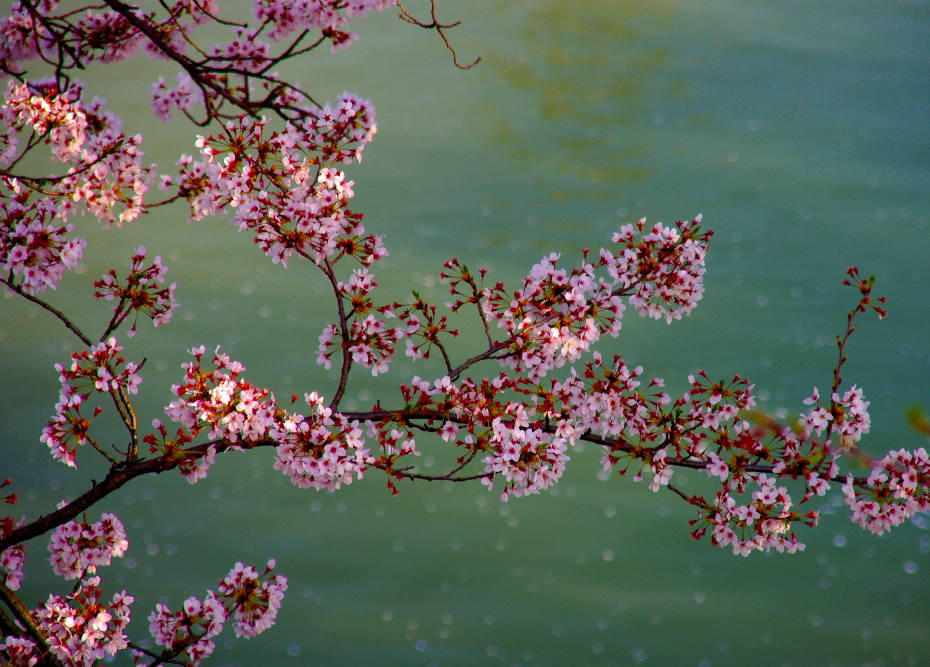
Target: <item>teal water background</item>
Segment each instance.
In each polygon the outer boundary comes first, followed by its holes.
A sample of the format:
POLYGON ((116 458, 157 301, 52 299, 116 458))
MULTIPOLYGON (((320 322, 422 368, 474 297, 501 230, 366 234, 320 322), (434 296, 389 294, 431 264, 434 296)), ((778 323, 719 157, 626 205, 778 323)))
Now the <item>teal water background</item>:
MULTIPOLYGON (((887 321, 864 320, 852 343, 846 378, 864 388, 874 423, 864 447, 874 453, 926 444, 903 420, 908 405, 930 406, 930 291, 928 7, 918 1, 681 1, 487 2, 439 3, 443 14, 464 24, 450 33, 463 61, 484 58, 473 71, 456 71, 438 39, 383 14, 354 23, 361 40, 344 54, 318 54, 288 70, 321 100, 349 90, 374 101, 381 130, 351 175, 368 230, 385 236, 391 255, 376 271, 386 298, 400 298, 412 287, 441 301, 440 263, 453 255, 513 285, 544 253, 601 247, 618 225, 643 217, 668 222, 702 213, 714 232, 704 300, 691 317, 669 326, 628 315, 621 337, 601 345, 683 391, 687 374, 701 368, 720 378, 738 372, 754 381, 767 410, 790 416, 815 384, 826 391, 836 354, 833 343, 855 295, 839 285, 846 267, 856 263, 890 299, 887 321)), ((101 573, 110 590, 125 586, 135 595, 136 637, 146 634, 144 618, 159 599, 173 606, 215 584, 236 560, 259 563, 274 555, 291 585, 276 627, 251 642, 221 637, 214 664, 525 664, 885 664, 930 664, 930 522, 923 516, 879 539, 851 525, 834 492, 819 530, 800 532, 809 547, 801 555, 736 557, 688 537, 689 508, 671 493, 655 494, 625 479, 598 479, 598 453, 578 450, 562 483, 549 494, 503 503, 479 486, 407 484, 392 498, 377 474, 332 495, 297 489, 271 467, 270 451, 223 457, 207 480, 191 487, 176 474, 136 481, 89 512, 117 511, 129 530, 129 555, 101 573)), ((331 318, 325 287, 310 268, 274 266, 226 221, 188 222, 179 208, 103 233, 82 222, 91 244, 83 269, 50 297, 91 331, 102 329, 101 308, 90 301, 90 282, 141 243, 165 257, 182 305, 171 326, 153 331, 146 322, 127 347, 129 358, 147 357, 140 409, 143 424, 160 415, 189 346, 218 344, 248 367, 248 378, 282 395, 313 390, 331 394, 335 382, 313 363, 318 333, 331 318)), ((96 469, 90 461, 77 474, 53 463, 37 437, 58 396, 54 364, 76 348, 59 325, 19 300, 0 300, 1 477, 12 476, 24 501, 13 510, 33 516, 84 490, 96 469)), ((147 89, 165 65, 139 59, 83 77, 126 118, 127 130, 145 133, 147 154, 164 165, 193 149, 192 129, 179 122, 160 124, 147 109, 147 89)), ((355 373, 347 407, 365 407, 420 370, 399 358, 387 380, 355 373)), ((61 584, 52 577, 41 538, 29 544, 24 594, 33 603, 61 584)), ((439 443, 423 440, 424 465, 438 455, 439 443)), ((675 478, 688 491, 702 483, 680 471, 675 478)))

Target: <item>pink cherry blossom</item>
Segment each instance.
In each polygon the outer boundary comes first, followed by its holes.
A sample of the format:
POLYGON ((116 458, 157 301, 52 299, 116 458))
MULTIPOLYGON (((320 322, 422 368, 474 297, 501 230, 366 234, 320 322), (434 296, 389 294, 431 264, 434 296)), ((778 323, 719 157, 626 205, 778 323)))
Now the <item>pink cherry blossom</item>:
POLYGON ((18 590, 21 585, 23 577, 23 569, 25 562, 25 549, 23 545, 16 545, 6 549, 0 553, 0 583, 2 583, 12 590, 18 590))
POLYGON ((156 643, 165 647, 169 651, 187 655, 194 665, 198 664, 213 653, 215 646, 213 638, 223 630, 227 615, 226 609, 211 590, 202 600, 193 596, 186 599, 181 610, 174 612, 165 604, 158 603, 148 618, 150 632, 156 643))
POLYGON ((72 521, 59 526, 53 533, 48 547, 53 571, 66 579, 74 579, 99 566, 109 565, 113 557, 122 557, 129 546, 124 526, 116 515, 104 512, 101 521, 93 524, 80 523, 72 521))
POLYGON ((109 604, 101 601, 103 593, 100 587, 100 577, 92 576, 81 581, 74 592, 66 597, 53 594, 33 612, 39 627, 45 635, 52 654, 58 659, 74 665, 90 665, 107 657, 112 657, 128 646, 125 630, 130 620, 133 597, 123 591, 114 595, 109 604))
POLYGON ((902 523, 919 512, 927 512, 930 508, 930 494, 927 489, 930 478, 930 457, 923 447, 912 452, 902 449, 890 452, 883 458, 875 462, 865 485, 855 485, 852 476, 848 476, 842 488, 846 504, 852 512, 851 519, 863 528, 879 535, 902 523))
POLYGON ((231 617, 235 619, 234 631, 237 637, 251 638, 263 632, 273 625, 287 589, 287 578, 282 575, 270 575, 275 565, 274 561, 270 560, 265 570, 261 574, 252 566, 245 566, 239 561, 219 585, 220 594, 232 607, 231 617))
POLYGON ((123 281, 119 280, 115 271, 111 269, 99 280, 94 282, 95 296, 110 301, 117 301, 109 327, 112 331, 132 314, 136 313, 128 333, 132 337, 136 330, 136 322, 139 312, 151 318, 156 327, 170 322, 174 310, 178 304, 174 297, 176 283, 164 286, 167 269, 163 264, 160 256, 156 256, 150 265, 144 266, 147 250, 141 246, 136 250, 131 259, 130 272, 123 281))
POLYGON ((95 407, 91 415, 82 414, 82 407, 94 394, 113 393, 137 394, 142 381, 138 364, 126 361, 120 354, 124 347, 112 336, 87 350, 73 353, 68 368, 61 364, 55 364, 61 384, 60 396, 53 415, 43 431, 40 440, 49 446, 53 458, 70 467, 76 467, 77 446, 89 441, 89 431, 94 419, 100 414, 101 407, 95 407))
POLYGON ((274 468, 281 471, 298 487, 335 490, 357 478, 361 479, 368 467, 373 461, 364 443, 363 434, 358 424, 324 405, 322 397, 313 393, 305 395, 305 402, 310 409, 309 414, 290 413, 275 423, 269 434, 278 443, 274 468))

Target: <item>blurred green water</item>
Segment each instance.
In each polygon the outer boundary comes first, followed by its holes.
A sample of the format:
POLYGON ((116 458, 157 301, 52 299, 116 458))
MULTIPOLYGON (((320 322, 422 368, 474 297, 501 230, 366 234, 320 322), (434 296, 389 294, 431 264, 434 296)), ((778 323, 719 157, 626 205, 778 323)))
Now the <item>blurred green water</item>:
MULTIPOLYGON (((322 100, 348 89, 374 100, 381 130, 361 166, 352 167, 359 210, 392 251, 377 275, 390 299, 413 287, 443 300, 434 277, 448 255, 488 268, 499 279, 516 281, 541 254, 603 244, 617 225, 643 216, 668 222, 703 212, 714 236, 704 301, 691 317, 670 327, 629 317, 622 336, 603 345, 682 390, 686 374, 702 367, 721 377, 738 371, 754 380, 768 408, 797 412, 811 385, 829 386, 834 337, 852 297, 838 285, 848 264, 877 275, 892 314, 886 321, 866 323, 853 341, 847 377, 865 388, 874 425, 866 446, 874 452, 923 444, 903 423, 906 405, 928 405, 928 144, 927 9, 923 2, 643 2, 471 2, 443 8, 464 25, 452 33, 462 59, 484 58, 474 71, 454 71, 439 41, 383 14, 355 24, 362 39, 345 54, 321 54, 290 71, 322 100)), ((130 554, 103 574, 136 594, 137 634, 145 633, 144 617, 158 599, 173 605, 214 585, 236 559, 258 563, 273 555, 292 585, 277 626, 257 640, 220 642, 216 664, 925 664, 930 661, 927 520, 912 523, 881 539, 864 534, 828 503, 821 529, 803 534, 809 549, 798 556, 737 558, 687 537, 688 508, 676 499, 621 480, 598 481, 596 452, 581 451, 555 493, 503 503, 479 488, 409 485, 394 499, 375 475, 332 496, 294 488, 272 468, 268 452, 228 457, 196 487, 173 475, 132 484, 100 506, 120 513, 130 532, 130 554)), ((100 320, 89 301, 89 282, 140 242, 166 256, 183 305, 171 326, 154 332, 145 324, 127 351, 148 358, 141 408, 144 422, 159 415, 189 346, 219 344, 249 367, 248 378, 282 393, 332 389, 333 379, 313 364, 317 334, 330 317, 325 292, 309 269, 272 267, 246 239, 220 220, 189 225, 178 209, 105 234, 84 226, 92 245, 84 271, 52 297, 92 331, 100 320)), ((74 347, 56 324, 11 298, 0 301, 3 386, 0 476, 12 475, 24 499, 18 510, 33 516, 86 487, 86 477, 53 465, 37 437, 58 393, 52 365, 74 347)), ((157 124, 138 85, 155 78, 161 64, 140 61, 85 76, 145 138, 148 154, 164 165, 193 149, 191 132, 181 123, 157 124)), ((25 595, 33 602, 54 586, 41 539, 29 546, 25 595)), ((364 407, 392 385, 357 374, 353 402, 364 407)), ((399 359, 391 376, 402 381, 421 371, 399 359)), ((696 489, 702 480, 679 475, 684 489, 696 489)))

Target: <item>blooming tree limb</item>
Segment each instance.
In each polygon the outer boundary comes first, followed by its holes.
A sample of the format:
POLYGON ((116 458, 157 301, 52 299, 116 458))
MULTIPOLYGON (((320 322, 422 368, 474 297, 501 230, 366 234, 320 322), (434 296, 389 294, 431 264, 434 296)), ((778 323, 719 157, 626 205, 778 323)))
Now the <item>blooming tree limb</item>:
POLYGON ((621 226, 605 247, 570 260, 553 253, 543 258, 513 287, 451 257, 439 272, 452 300, 435 305, 414 291, 409 301, 381 300, 376 268, 388 252, 384 237, 367 230, 362 215, 350 208, 356 186, 343 169, 359 161, 378 130, 372 103, 349 92, 323 105, 274 69, 327 43, 336 51, 352 44, 349 20, 397 5, 404 22, 437 31, 461 69, 455 50, 431 0, 430 21, 423 21, 392 0, 320 0, 304 3, 256 0, 247 24, 222 19, 217 2, 168 1, 147 12, 117 0, 70 11, 53 0, 20 0, 0 22, 0 69, 7 79, 0 112, 6 122, 0 134, 0 261, 4 288, 47 311, 80 340, 83 347, 57 366, 60 397, 40 437, 53 459, 73 469, 93 451, 108 462, 107 474, 76 498, 37 518, 0 520, 0 657, 12 664, 92 664, 128 650, 139 664, 196 664, 208 657, 228 620, 238 637, 251 638, 273 625, 288 585, 271 559, 263 570, 238 561, 214 589, 177 607, 160 602, 147 616, 156 651, 125 634, 136 599, 126 591, 104 593, 104 569, 132 547, 120 517, 106 512, 95 522, 85 515, 94 505, 137 477, 177 470, 193 485, 208 476, 218 455, 273 446, 274 467, 299 487, 334 491, 379 471, 394 494, 403 481, 479 482, 507 499, 541 493, 558 483, 579 443, 597 445, 603 470, 673 492, 692 507, 691 534, 744 556, 756 551, 794 552, 805 548, 795 529, 817 525, 818 513, 809 504, 839 484, 854 523, 878 535, 930 508, 930 458, 924 448, 894 450, 873 461, 857 447, 871 426, 864 390, 843 381, 848 342, 862 313, 885 316, 884 299, 873 294, 874 282, 851 267, 844 282, 859 294, 841 335, 828 398, 815 389, 794 421, 759 415, 753 385, 740 375, 717 380, 703 370, 688 377, 688 391, 677 397, 618 355, 606 360, 596 348, 603 336, 619 337, 627 311, 671 324, 696 308, 704 294, 705 259, 712 236, 699 217, 669 225, 642 220, 621 226), (168 324, 177 305, 166 265, 143 246, 93 283, 94 297, 109 302, 112 311, 95 340, 46 298, 80 262, 87 243, 71 220, 89 216, 108 229, 131 223, 153 208, 183 202, 192 221, 223 215, 273 263, 307 262, 328 286, 334 319, 319 335, 317 363, 340 369, 332 392, 309 391, 283 400, 247 379, 245 366, 216 347, 192 347, 162 418, 141 425, 132 398, 141 390, 143 362, 124 358, 120 335, 136 336, 140 315, 157 327, 168 324), (72 77, 85 67, 128 59, 140 51, 178 64, 176 86, 159 79, 151 88, 152 111, 161 120, 180 112, 202 129, 168 174, 144 163, 143 136, 124 132, 121 119, 72 77), (439 353, 444 374, 406 379, 367 410, 342 409, 351 379, 386 374, 400 353, 415 363, 439 353), (28 541, 46 534, 52 570, 75 586, 30 607, 19 598, 28 541), (416 466, 419 455, 438 441, 457 452, 454 465, 435 475, 416 466), (112 409, 125 429, 125 442, 109 446, 95 437, 95 420, 112 409), (483 334, 479 347, 456 357, 457 320, 474 316, 483 334), (19 172, 26 154, 46 149, 59 171, 42 177, 19 172), (688 495, 672 481, 687 470, 713 479, 714 493, 688 495), (230 40, 208 46, 195 40, 196 28, 207 23, 230 30, 230 40), (34 61, 53 69, 52 77, 38 78, 28 74, 34 61), (857 461, 867 461, 868 474, 852 475, 857 461), (166 195, 151 202, 155 183, 166 195))

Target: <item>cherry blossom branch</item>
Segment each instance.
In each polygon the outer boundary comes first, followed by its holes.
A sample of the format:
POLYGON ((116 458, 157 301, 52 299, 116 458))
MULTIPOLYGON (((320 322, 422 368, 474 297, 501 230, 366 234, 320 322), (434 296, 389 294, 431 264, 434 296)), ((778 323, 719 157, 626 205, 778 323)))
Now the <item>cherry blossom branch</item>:
MULTIPOLYGON (((211 441, 185 449, 181 453, 175 452, 148 459, 125 462, 119 462, 111 467, 104 478, 99 482, 93 479, 91 488, 64 506, 10 531, 0 539, 0 552, 11 546, 21 543, 43 534, 75 518, 101 500, 137 477, 150 474, 158 474, 175 469, 185 460, 205 456, 212 447, 218 454, 236 447, 241 447, 243 443, 233 443, 221 439, 211 441)), ((276 445, 274 441, 268 439, 249 444, 250 449, 276 445)))
POLYGON ((402 469, 393 471, 392 474, 411 480, 435 481, 464 482, 493 478, 494 474, 489 472, 461 477, 456 477, 450 473, 439 475, 431 475, 420 473, 410 473, 402 469))
POLYGON ((407 10, 401 2, 396 2, 400 10, 399 17, 406 22, 424 29, 434 29, 439 35, 452 55, 455 67, 465 70, 470 69, 476 65, 481 61, 481 57, 476 57, 474 61, 467 65, 460 64, 458 60, 458 54, 446 35, 445 30, 458 26, 462 22, 458 21, 447 24, 440 23, 437 17, 436 8, 436 0, 430 0, 430 8, 431 20, 429 23, 418 20, 407 10))
POLYGON ((117 459, 110 454, 102 447, 97 443, 95 439, 88 434, 85 434, 85 438, 88 442, 94 449, 111 463, 115 465, 119 463, 118 459, 117 459))
POLYGON ((63 75, 64 63, 64 59, 61 53, 64 52, 70 57, 73 63, 72 67, 83 68, 78 54, 64 37, 62 33, 56 30, 51 21, 38 10, 32 0, 22 0, 22 4, 28 9, 33 19, 38 21, 55 36, 55 43, 56 47, 59 51, 59 58, 57 62, 46 60, 43 50, 38 45, 39 38, 37 33, 33 32, 32 36, 36 44, 36 50, 44 62, 55 67, 57 79, 63 75))
MULTIPOLYGON (((119 139, 103 149, 95 159, 84 163, 79 167, 72 167, 67 174, 56 176, 35 177, 11 173, 12 165, 6 169, 0 169, 0 175, 22 181, 31 188, 44 194, 62 196, 62 193, 48 192, 33 184, 40 184, 60 182, 86 172, 112 155, 124 145, 124 139, 119 139)), ((36 147, 40 143, 35 143, 30 148, 36 147)))
MULTIPOLYGON (((836 395, 842 382, 841 369, 848 359, 845 349, 847 342, 856 329, 854 322, 855 317, 860 313, 865 313, 868 308, 874 309, 881 320, 888 315, 882 306, 875 305, 871 294, 874 284, 875 277, 871 276, 864 279, 860 276, 858 268, 854 266, 847 270, 848 279, 843 280, 844 285, 856 287, 860 293, 859 301, 854 308, 847 313, 847 325, 844 334, 836 337, 838 352, 838 358, 833 370, 833 380, 831 388, 831 395, 836 395)), ((886 297, 879 297, 874 300, 882 304, 886 302, 886 297)), ((831 411, 835 410, 836 406, 834 402, 831 406, 831 411)))
MULTIPOLYGON (((668 465, 678 467, 706 471, 709 466, 708 462, 693 459, 671 458, 667 460, 668 465)), ((773 465, 761 464, 743 465, 740 470, 747 472, 769 474, 778 474, 778 469, 773 465)), ((847 481, 848 475, 836 475, 826 478, 830 481, 840 483, 847 481)), ((852 477, 854 483, 860 485, 867 483, 867 477, 852 477)), ((586 438, 589 442, 595 442, 586 438)))
MULTIPOLYGON (((25 629, 28 635, 41 649, 41 665, 62 665, 50 652, 46 638, 37 625, 30 611, 7 585, 0 581, 0 598, 8 607, 25 629)), ((13 635, 17 632, 15 628, 9 634, 13 635)))
MULTIPOLYGON (((356 412, 347 411, 339 413, 349 419, 374 422, 387 421, 402 424, 410 424, 412 420, 445 421, 464 424, 468 421, 451 413, 428 410, 405 409, 397 410, 380 409, 376 410, 356 412)), ((642 460, 644 450, 652 451, 662 448, 664 444, 654 448, 640 446, 622 438, 605 438, 588 431, 581 434, 577 439, 614 451, 632 455, 642 460)), ((709 462, 690 458, 673 457, 666 459, 665 463, 670 466, 696 470, 707 471, 709 462)), ((466 463, 448 473, 432 476, 417 475, 411 478, 457 481, 466 481, 461 479, 448 479, 472 461, 478 450, 470 450, 466 463)), ((768 474, 778 474, 778 470, 774 464, 747 464, 739 467, 744 472, 768 474)), ((834 482, 841 483, 847 481, 848 475, 835 475, 827 479, 834 482)), ((543 425, 539 429, 551 435, 556 435, 557 429, 549 425, 543 425)), ((854 484, 866 484, 867 477, 852 477, 854 484)), ((466 479, 479 479, 488 475, 476 475, 466 479)))
POLYGON ((341 343, 340 348, 342 356, 340 374, 337 388, 330 403, 330 409, 337 409, 347 388, 348 378, 352 365, 352 356, 349 349, 351 339, 344 301, 340 292, 332 263, 327 259, 322 269, 332 287, 337 306, 341 343))
POLYGON ((289 119, 285 111, 290 111, 301 116, 305 110, 278 101, 275 89, 286 88, 302 96, 316 107, 321 107, 312 97, 298 87, 282 82, 266 73, 273 67, 285 60, 299 56, 318 47, 325 39, 325 35, 312 44, 301 49, 294 49, 305 36, 306 30, 282 53, 276 56, 262 56, 266 63, 261 69, 256 71, 234 67, 219 67, 207 64, 233 58, 219 55, 206 56, 198 63, 171 47, 149 23, 139 18, 132 7, 118 0, 103 0, 109 6, 146 37, 168 57, 178 63, 202 91, 206 114, 205 120, 197 124, 207 125, 213 117, 226 117, 219 113, 219 108, 212 105, 207 90, 211 91, 223 100, 235 106, 251 116, 255 116, 262 110, 272 111, 283 119, 289 119), (230 91, 228 87, 220 84, 206 74, 234 75, 242 75, 247 82, 243 85, 244 95, 240 97, 230 91), (273 86, 273 90, 261 101, 250 101, 248 79, 260 80, 273 86))
POLYGON ((12 291, 49 312, 59 320, 83 342, 88 347, 92 346, 92 341, 66 316, 59 310, 42 299, 28 293, 23 290, 9 279, 0 278, 0 283, 4 284, 12 291))
POLYGON ((689 496, 674 485, 670 483, 664 485, 671 491, 690 504, 694 504, 695 497, 689 496))
MULTIPOLYGON (((494 354, 506 348, 512 343, 516 336, 511 336, 510 340, 491 342, 489 346, 486 350, 467 359, 448 372, 449 378, 454 381, 458 379, 464 371, 473 365, 481 361, 492 359, 494 354)), ((510 356, 511 353, 504 356, 510 356)))
MULTIPOLYGON (((104 0, 104 2, 144 35, 169 58, 178 63, 204 92, 208 89, 224 100, 243 110, 247 114, 254 117, 260 109, 269 107, 249 102, 234 95, 224 86, 202 75, 202 71, 222 72, 229 71, 215 68, 206 68, 172 48, 147 22, 140 19, 134 12, 132 7, 118 0, 104 0)), ((207 118, 203 125, 209 123, 210 119, 218 115, 218 110, 211 104, 209 95, 204 94, 203 98, 207 113, 207 118)), ((273 109, 280 115, 280 111, 273 109)))
POLYGON ((185 641, 179 643, 171 649, 166 649, 160 653, 156 653, 143 647, 135 642, 129 642, 128 644, 132 649, 150 657, 156 660, 146 666, 148 667, 156 667, 162 664, 185 665, 190 665, 190 661, 184 659, 174 660, 187 650, 190 646, 194 644, 203 636, 192 632, 189 638, 185 641))

